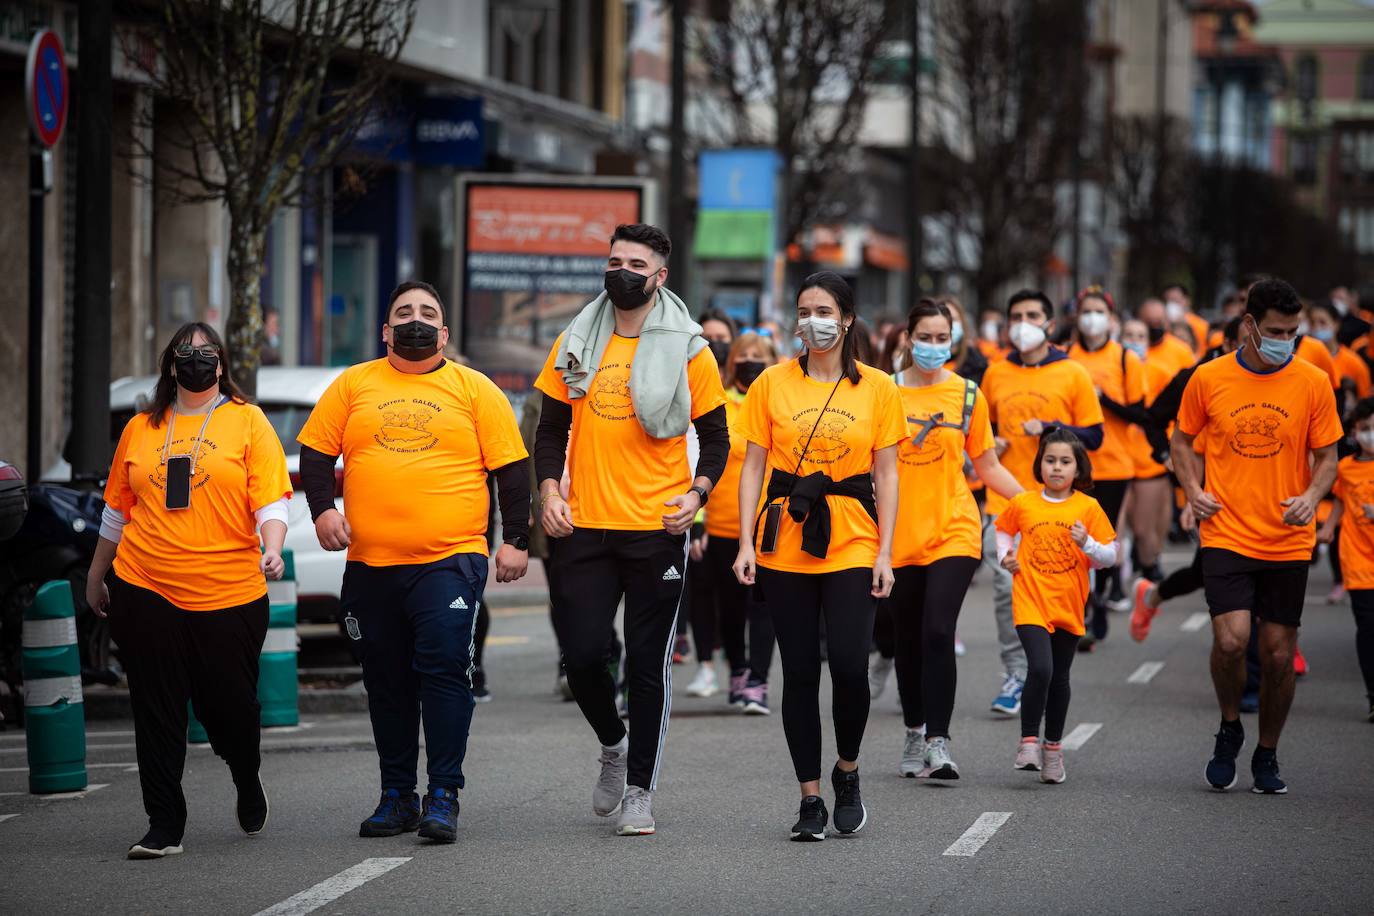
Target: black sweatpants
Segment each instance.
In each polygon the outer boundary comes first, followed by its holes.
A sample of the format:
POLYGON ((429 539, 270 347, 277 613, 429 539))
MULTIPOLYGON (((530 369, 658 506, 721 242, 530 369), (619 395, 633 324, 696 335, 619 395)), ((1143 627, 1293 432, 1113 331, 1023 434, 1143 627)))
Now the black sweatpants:
POLYGON ((693 635, 699 659, 709 659, 715 645, 721 645, 732 672, 748 669, 759 680, 766 682, 772 661, 775 638, 771 619, 764 605, 755 599, 750 588, 739 583, 733 571, 733 564, 738 552, 738 543, 733 538, 708 538, 705 555, 700 563, 693 563, 688 585, 690 599, 693 635))
POLYGON ((890 598, 885 602, 893 624, 897 680, 905 724, 910 729, 926 724, 928 737, 948 737, 957 683, 956 660, 954 645, 956 624, 964 598, 981 558, 948 557, 924 566, 907 566, 895 570, 895 584, 890 598))
POLYGON ((782 662, 783 678, 782 712, 784 729, 798 782, 818 780, 821 774, 821 727, 819 705, 821 659, 820 650, 820 624, 825 620, 828 662, 832 683, 832 712, 838 756, 847 761, 857 761, 869 711, 868 658, 877 601, 871 595, 872 569, 862 568, 815 574, 793 573, 759 568, 757 580, 772 618, 782 662))
POLYGON ((1044 720, 1044 739, 1050 743, 1062 740, 1070 698, 1070 670, 1080 637, 1061 629, 1052 633, 1038 625, 1022 624, 1015 627, 1026 653, 1028 665, 1027 680, 1023 691, 1021 712, 1023 737, 1039 737, 1042 716, 1044 720))
POLYGON ((1356 624, 1356 635, 1355 644, 1360 667, 1366 687, 1368 700, 1374 704, 1374 590, 1356 589, 1348 591, 1356 624))
MULTIPOLYGON (((1098 501, 1114 529, 1117 527, 1123 505, 1132 481, 1128 480, 1095 480, 1091 496, 1098 501)), ((1105 598, 1111 591, 1113 584, 1120 584, 1119 565, 1095 571, 1095 586, 1094 593, 1101 598, 1105 598)), ((1099 612, 1105 614, 1106 610, 1100 601, 1095 603, 1095 613, 1099 612)), ((1105 633, 1105 620, 1097 626, 1105 633)))
POLYGON ((649 531, 621 531, 579 528, 552 548, 551 564, 556 565, 552 616, 570 687, 580 708, 603 747, 617 744, 627 734, 616 708, 616 685, 606 665, 607 648, 612 640, 617 609, 623 595, 629 719, 628 783, 653 792, 656 785, 670 713, 672 652, 686 561, 685 536, 674 536, 661 529, 649 531))
POLYGON ((110 576, 110 627, 126 671, 134 717, 136 754, 145 810, 152 830, 164 841, 179 846, 186 826, 187 808, 181 785, 187 747, 188 699, 205 729, 213 751, 228 764, 236 785, 256 780, 260 763, 260 705, 257 698, 259 658, 268 625, 269 603, 266 596, 248 603, 215 611, 188 611, 178 608, 157 593, 110 576))

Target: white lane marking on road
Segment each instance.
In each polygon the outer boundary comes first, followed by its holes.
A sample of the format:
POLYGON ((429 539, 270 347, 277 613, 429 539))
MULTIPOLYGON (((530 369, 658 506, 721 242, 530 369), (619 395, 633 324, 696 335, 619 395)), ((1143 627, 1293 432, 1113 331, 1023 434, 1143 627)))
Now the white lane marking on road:
POLYGON ((489 636, 486 643, 487 646, 502 646, 523 645, 529 642, 529 637, 508 635, 509 636, 489 636))
MULTIPOLYGON (((136 763, 128 762, 121 763, 85 763, 86 769, 111 768, 109 769, 128 768, 138 769, 136 763)), ((28 772, 29 767, 5 767, 0 769, 0 773, 13 773, 28 772)))
MULTIPOLYGON (((86 749, 88 753, 105 750, 131 750, 135 748, 135 744, 131 743, 115 743, 113 744, 104 744, 92 745, 88 744, 86 749)), ((6 748, 0 749, 0 755, 18 755, 27 753, 26 747, 18 747, 16 748, 6 748)))
POLYGON ((39 796, 45 800, 66 800, 83 798, 89 794, 104 788, 108 787, 108 784, 90 784, 83 790, 72 792, 51 794, 39 796))
POLYGON ((5 821, 20 816, 17 814, 0 814, 0 823, 5 821))
POLYGON ((950 856, 972 857, 1011 817, 1013 812, 985 812, 979 816, 963 835, 944 851, 943 855, 950 856))
POLYGON ((297 733, 303 730, 307 730, 315 727, 316 723, 312 722, 301 722, 296 725, 288 726, 265 726, 262 730, 265 735, 275 735, 297 733))
POLYGON ((1062 747, 1067 750, 1078 750, 1102 727, 1102 723, 1081 723, 1071 730, 1062 740, 1062 747))
POLYGON ((123 772, 130 773, 135 773, 139 772, 139 768, 137 764, 130 766, 123 772))
POLYGON ((323 881, 267 909, 261 911, 254 916, 303 916, 337 899, 368 882, 410 861, 411 857, 392 858, 370 858, 323 881))
MULTIPOLYGON (((98 740, 113 737, 133 737, 135 733, 131 730, 101 730, 97 731, 86 731, 87 740, 98 740)), ((15 742, 25 741, 27 736, 22 732, 0 736, 0 742, 10 741, 15 742)))
POLYGON ((1159 672, 1164 666, 1164 662, 1154 661, 1142 663, 1127 679, 1127 683, 1140 684, 1148 684, 1159 672))
POLYGON ((0 796, 18 796, 24 795, 28 794, 24 792, 12 791, 7 791, 3 792, 0 792, 0 796))
POLYGON ((1201 630, 1209 624, 1211 618, 1208 612, 1195 612, 1185 619, 1179 628, 1185 632, 1196 632, 1201 630))

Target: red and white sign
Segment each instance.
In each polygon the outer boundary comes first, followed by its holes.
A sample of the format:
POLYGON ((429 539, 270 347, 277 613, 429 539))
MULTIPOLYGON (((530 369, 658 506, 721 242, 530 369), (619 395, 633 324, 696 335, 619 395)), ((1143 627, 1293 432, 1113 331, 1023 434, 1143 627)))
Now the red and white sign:
POLYGON ((29 45, 26 67, 26 108, 34 136, 46 147, 53 147, 61 137, 66 121, 70 86, 61 39, 53 30, 39 30, 29 45))

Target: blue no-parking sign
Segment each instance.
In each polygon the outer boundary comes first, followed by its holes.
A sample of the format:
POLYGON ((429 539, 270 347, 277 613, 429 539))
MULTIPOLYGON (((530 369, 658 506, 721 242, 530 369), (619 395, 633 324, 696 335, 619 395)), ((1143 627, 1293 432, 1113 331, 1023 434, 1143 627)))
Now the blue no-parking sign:
POLYGON ((55 32, 45 29, 36 33, 29 46, 26 68, 26 108, 34 136, 46 147, 53 147, 60 138, 64 128, 68 109, 69 82, 61 40, 55 32))

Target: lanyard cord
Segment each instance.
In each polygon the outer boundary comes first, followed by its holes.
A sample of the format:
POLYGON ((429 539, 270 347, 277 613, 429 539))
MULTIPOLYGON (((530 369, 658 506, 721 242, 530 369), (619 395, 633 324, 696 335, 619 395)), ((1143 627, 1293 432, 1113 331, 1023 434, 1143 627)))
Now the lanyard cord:
MULTIPOLYGON (((194 477, 198 464, 198 455, 208 423, 216 408, 224 402, 225 398, 221 394, 206 414, 205 418, 197 435, 195 447, 192 453, 192 460, 191 473, 194 477)), ((177 416, 176 401, 172 404, 167 434, 161 458, 161 464, 166 465, 169 455, 171 442, 177 416)))

